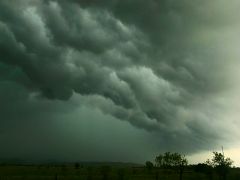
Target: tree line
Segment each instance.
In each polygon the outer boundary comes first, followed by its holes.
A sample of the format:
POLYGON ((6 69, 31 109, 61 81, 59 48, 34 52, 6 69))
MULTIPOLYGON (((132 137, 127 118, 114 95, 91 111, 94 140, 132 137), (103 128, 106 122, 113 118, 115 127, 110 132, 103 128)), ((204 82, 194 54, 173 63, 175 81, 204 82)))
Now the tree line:
MULTIPOLYGON (((209 178, 210 179, 212 179, 214 171, 219 177, 219 179, 225 180, 227 179, 227 175, 233 163, 233 162, 230 158, 226 158, 223 153, 213 152, 213 156, 212 159, 207 159, 205 163, 200 163, 195 166, 194 167, 197 172, 205 173, 209 178)), ((165 152, 164 154, 160 154, 155 157, 155 164, 150 161, 146 161, 145 165, 148 170, 151 171, 151 169, 155 166, 156 168, 169 169, 175 170, 178 172, 179 176, 179 180, 183 180, 183 174, 184 170, 188 165, 188 161, 184 154, 177 153, 165 152)), ((156 179, 158 179, 159 174, 156 174, 156 179)))

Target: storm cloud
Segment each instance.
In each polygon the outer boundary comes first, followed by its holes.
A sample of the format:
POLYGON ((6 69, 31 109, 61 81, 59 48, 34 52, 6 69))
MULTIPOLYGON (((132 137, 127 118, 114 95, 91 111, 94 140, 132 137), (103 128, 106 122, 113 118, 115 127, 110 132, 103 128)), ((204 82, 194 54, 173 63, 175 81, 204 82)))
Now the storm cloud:
MULTIPOLYGON (((239 88, 236 84, 237 73, 235 68, 239 65, 236 39, 240 26, 237 18, 239 2, 212 1, 164 0, 137 1, 119 0, 110 1, 84 0, 43 0, 39 1, 31 0, 18 1, 12 0, 2 0, 0 4, 0 113, 1 131, 5 132, 14 127, 16 135, 23 129, 34 128, 33 124, 39 124, 37 129, 41 131, 39 127, 45 126, 47 133, 55 130, 55 119, 69 119, 68 114, 74 114, 78 108, 86 108, 88 113, 102 113, 99 122, 105 117, 130 123, 136 129, 150 135, 152 141, 160 151, 169 150, 177 150, 187 153, 193 153, 203 150, 207 150, 223 144, 228 144, 229 138, 238 136, 234 127, 239 124, 236 118, 237 92, 239 88)), ((80 116, 78 112, 75 117, 80 116)))

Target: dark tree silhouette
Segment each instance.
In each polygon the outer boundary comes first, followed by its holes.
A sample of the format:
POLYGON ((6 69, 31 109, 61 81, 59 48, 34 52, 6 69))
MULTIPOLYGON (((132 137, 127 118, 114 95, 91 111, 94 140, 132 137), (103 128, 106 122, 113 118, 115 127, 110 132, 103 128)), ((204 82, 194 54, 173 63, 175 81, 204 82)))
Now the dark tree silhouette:
POLYGON ((156 156, 155 161, 157 167, 162 167, 163 165, 163 155, 162 154, 158 154, 160 155, 156 156))
POLYGON ((151 173, 151 169, 152 170, 154 166, 152 162, 150 161, 146 161, 145 166, 149 173, 150 171, 151 173))
POLYGON ((209 179, 210 180, 214 179, 213 178, 213 167, 205 163, 201 163, 197 164, 194 168, 195 171, 201 173, 205 174, 209 179))
POLYGON ((182 178, 185 166, 189 163, 188 162, 184 155, 182 155, 178 153, 173 153, 167 152, 163 154, 165 155, 159 155, 155 158, 156 166, 159 167, 174 169, 177 169, 179 173, 179 179, 182 180, 182 178))
POLYGON ((225 158, 224 153, 213 152, 213 157, 210 161, 209 158, 206 162, 206 163, 214 168, 219 176, 219 178, 225 180, 227 179, 227 175, 231 166, 233 163, 233 161, 229 158, 225 158))

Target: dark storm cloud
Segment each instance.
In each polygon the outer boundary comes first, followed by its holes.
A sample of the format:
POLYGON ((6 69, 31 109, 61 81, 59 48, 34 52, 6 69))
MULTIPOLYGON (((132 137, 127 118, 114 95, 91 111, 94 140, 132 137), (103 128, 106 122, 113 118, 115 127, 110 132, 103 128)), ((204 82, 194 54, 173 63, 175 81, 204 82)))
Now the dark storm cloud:
POLYGON ((78 101, 82 105, 99 109, 104 113, 129 122, 135 126, 157 134, 159 145, 166 149, 179 147, 189 152, 209 148, 209 141, 213 147, 223 136, 222 131, 225 122, 215 120, 223 108, 215 102, 214 97, 224 90, 227 72, 221 70, 224 66, 223 52, 221 50, 220 40, 209 41, 203 38, 216 30, 225 26, 229 23, 230 15, 226 13, 226 19, 219 20, 221 14, 218 8, 225 4, 222 0, 219 6, 213 2, 201 1, 152 0, 148 1, 138 0, 129 1, 125 0, 103 1, 72 1, 40 1, 28 0, 19 2, 3 0, 0 4, 0 88, 1 106, 5 107, 0 111, 5 123, 10 119, 23 119, 30 114, 29 119, 33 119, 46 110, 45 106, 51 109, 51 100, 63 100, 54 109, 49 111, 46 116, 52 116, 61 112, 64 107, 69 110, 72 108, 72 101, 78 101), (11 110, 16 107, 16 117, 11 117, 11 110), (25 111, 31 106, 33 111, 25 111), (210 106, 216 106, 209 112, 210 106), (18 93, 13 93, 16 88, 18 93), (208 124, 214 121, 214 125, 208 124), (32 103, 36 105, 32 107, 32 103))

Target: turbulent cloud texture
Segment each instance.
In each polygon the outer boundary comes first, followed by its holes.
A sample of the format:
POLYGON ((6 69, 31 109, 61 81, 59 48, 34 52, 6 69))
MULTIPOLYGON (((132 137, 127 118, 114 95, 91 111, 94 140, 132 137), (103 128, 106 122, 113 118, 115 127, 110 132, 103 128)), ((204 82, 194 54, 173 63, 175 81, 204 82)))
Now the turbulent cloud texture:
POLYGON ((231 89, 239 89, 235 84, 238 53, 236 48, 237 44, 235 38, 240 28, 237 17, 239 2, 234 0, 228 3, 222 0, 218 1, 160 0, 145 1, 141 0, 115 0, 111 1, 85 0, 43 0, 39 1, 31 0, 18 1, 14 0, 2 0, 0 4, 0 105, 1 131, 8 131, 9 127, 20 126, 27 128, 31 123, 47 124, 54 129, 51 120, 72 113, 79 107, 100 110, 103 114, 128 122, 135 127, 145 130, 152 135, 152 139, 160 150, 179 150, 189 153, 213 148, 231 137, 236 135, 234 127, 239 124, 235 118, 236 110, 231 108, 236 106, 236 93, 231 89))

